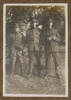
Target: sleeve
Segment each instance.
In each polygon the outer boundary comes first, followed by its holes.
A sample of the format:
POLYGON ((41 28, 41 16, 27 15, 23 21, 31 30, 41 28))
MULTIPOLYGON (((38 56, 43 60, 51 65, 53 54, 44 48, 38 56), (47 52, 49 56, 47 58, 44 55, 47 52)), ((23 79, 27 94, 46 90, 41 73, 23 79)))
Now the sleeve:
POLYGON ((54 30, 53 35, 54 33, 53 38, 53 40, 57 40, 55 41, 59 42, 61 41, 61 37, 58 31, 56 30, 54 30))

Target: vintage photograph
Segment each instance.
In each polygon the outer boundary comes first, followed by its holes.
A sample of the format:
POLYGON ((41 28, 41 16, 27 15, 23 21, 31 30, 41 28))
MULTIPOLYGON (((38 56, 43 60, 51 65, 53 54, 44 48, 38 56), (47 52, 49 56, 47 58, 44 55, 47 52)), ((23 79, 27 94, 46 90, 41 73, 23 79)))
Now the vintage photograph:
POLYGON ((26 4, 28 3, 24 4, 23 3, 21 4, 4 4, 3 9, 3 95, 6 96, 14 96, 19 97, 17 96, 23 97, 27 96, 26 97, 30 96, 35 97, 33 96, 40 97, 53 97, 51 96, 58 97, 56 96, 61 97, 59 96, 67 97, 68 95, 68 23, 67 4, 64 3, 64 4, 55 3, 51 4, 26 4))

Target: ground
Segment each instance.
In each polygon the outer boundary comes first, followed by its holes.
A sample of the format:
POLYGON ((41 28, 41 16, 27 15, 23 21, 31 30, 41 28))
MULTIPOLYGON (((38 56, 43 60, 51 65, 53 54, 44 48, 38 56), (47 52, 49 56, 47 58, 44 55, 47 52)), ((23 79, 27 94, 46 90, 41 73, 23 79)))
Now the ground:
POLYGON ((58 60, 59 65, 58 70, 58 74, 59 72, 60 79, 59 79, 55 77, 54 64, 52 57, 50 58, 49 65, 48 65, 50 69, 49 73, 48 73, 49 75, 45 77, 32 76, 26 77, 23 76, 23 77, 17 74, 13 75, 10 75, 6 74, 6 93, 13 94, 48 94, 46 95, 53 94, 59 94, 57 95, 61 94, 61 95, 63 94, 64 96, 65 92, 65 74, 66 76, 65 69, 65 53, 61 53, 63 54, 59 54, 57 58, 58 60))
POLYGON ((6 93, 7 93, 11 94, 9 93, 14 94, 48 94, 46 95, 51 94, 59 94, 57 95, 62 94, 60 95, 65 94, 65 85, 63 80, 58 79, 54 77, 49 76, 44 78, 36 77, 31 77, 25 78, 18 75, 13 75, 15 76, 6 76, 6 93))

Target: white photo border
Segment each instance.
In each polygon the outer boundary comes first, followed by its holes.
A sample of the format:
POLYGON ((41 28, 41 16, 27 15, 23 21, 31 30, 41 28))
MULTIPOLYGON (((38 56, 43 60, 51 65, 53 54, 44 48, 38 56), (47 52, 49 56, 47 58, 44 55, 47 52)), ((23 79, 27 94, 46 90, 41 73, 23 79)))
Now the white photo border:
POLYGON ((68 4, 66 3, 6 3, 4 4, 3 5, 3 96, 12 97, 68 97, 68 4), (5 52, 6 48, 6 7, 9 6, 64 6, 65 8, 65 36, 66 40, 65 53, 65 61, 66 65, 65 63, 66 71, 66 77, 65 75, 66 79, 66 84, 65 93, 66 91, 65 95, 54 95, 56 94, 52 95, 38 94, 7 94, 5 90, 6 90, 6 81, 5 77, 6 73, 6 66, 5 68, 6 64, 5 52))

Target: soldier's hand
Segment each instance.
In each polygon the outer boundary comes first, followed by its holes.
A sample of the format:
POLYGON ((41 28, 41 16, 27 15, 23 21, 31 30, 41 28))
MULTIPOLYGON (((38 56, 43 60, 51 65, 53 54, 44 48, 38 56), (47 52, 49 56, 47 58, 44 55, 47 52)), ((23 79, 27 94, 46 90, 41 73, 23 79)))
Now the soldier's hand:
POLYGON ((53 38, 49 37, 49 41, 50 40, 53 38))
POLYGON ((56 40, 56 37, 54 35, 53 40, 56 40))

